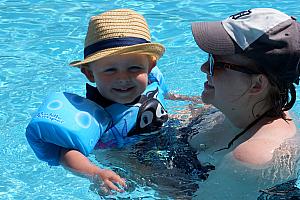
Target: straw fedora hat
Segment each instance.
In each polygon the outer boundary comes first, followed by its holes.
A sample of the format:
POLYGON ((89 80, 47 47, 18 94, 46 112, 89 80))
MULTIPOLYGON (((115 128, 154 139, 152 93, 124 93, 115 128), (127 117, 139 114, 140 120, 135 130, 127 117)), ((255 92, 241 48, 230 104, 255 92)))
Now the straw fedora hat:
POLYGON ((136 53, 154 56, 158 60, 163 55, 165 48, 160 43, 151 43, 151 38, 149 29, 146 21, 143 16, 132 10, 128 9, 117 9, 115 10, 108 11, 96 16, 91 17, 88 28, 85 40, 84 55, 84 60, 80 61, 74 61, 70 63, 70 66, 80 67, 81 66, 102 58, 113 55, 120 55, 132 53, 136 53))

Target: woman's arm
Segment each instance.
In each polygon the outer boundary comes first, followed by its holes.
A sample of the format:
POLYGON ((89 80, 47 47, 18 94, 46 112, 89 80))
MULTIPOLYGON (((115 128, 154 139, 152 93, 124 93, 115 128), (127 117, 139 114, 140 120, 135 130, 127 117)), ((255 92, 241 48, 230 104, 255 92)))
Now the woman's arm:
POLYGON ((65 149, 61 151, 60 162, 64 167, 80 176, 88 178, 92 180, 99 179, 101 179, 106 187, 110 189, 110 190, 114 190, 119 192, 123 192, 123 190, 122 190, 115 185, 116 183, 124 187, 126 187, 125 181, 118 175, 114 172, 110 170, 104 169, 102 169, 95 165, 86 157, 81 153, 79 151, 75 150, 73 150, 65 149))

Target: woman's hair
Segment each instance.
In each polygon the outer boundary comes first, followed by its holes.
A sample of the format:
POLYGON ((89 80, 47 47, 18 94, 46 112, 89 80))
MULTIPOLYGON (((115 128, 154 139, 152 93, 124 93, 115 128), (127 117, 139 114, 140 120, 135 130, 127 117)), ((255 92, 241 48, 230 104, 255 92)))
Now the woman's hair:
POLYGON ((279 80, 278 77, 265 73, 269 81, 271 86, 268 95, 268 100, 271 106, 270 110, 268 111, 267 115, 271 117, 280 117, 284 119, 285 119, 284 111, 290 110, 293 106, 296 100, 296 92, 295 87, 293 83, 289 83, 279 80))
POLYGON ((251 67, 253 71, 257 72, 257 74, 262 74, 266 76, 270 84, 270 89, 267 95, 267 102, 270 106, 270 108, 268 112, 267 111, 267 116, 272 117, 280 117, 284 119, 285 119, 284 111, 290 110, 293 106, 296 100, 296 91, 295 86, 291 81, 285 80, 280 76, 283 74, 277 73, 279 72, 271 69, 274 69, 270 66, 265 65, 261 65, 256 57, 248 54, 242 53, 241 56, 251 60, 253 64, 251 67))

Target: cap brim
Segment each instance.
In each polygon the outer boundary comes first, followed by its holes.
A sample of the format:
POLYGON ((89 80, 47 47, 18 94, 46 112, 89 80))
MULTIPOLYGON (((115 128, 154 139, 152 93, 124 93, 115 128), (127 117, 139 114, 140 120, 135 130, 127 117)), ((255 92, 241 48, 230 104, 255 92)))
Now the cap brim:
POLYGON ((217 21, 219 22, 198 22, 192 23, 192 32, 195 40, 198 46, 203 50, 208 53, 210 53, 216 55, 231 55, 237 53, 237 46, 227 33, 225 29, 224 29, 221 21, 217 21))
POLYGON ((70 66, 79 67, 82 65, 85 65, 89 63, 108 56, 117 55, 121 55, 133 53, 143 54, 147 55, 154 56, 157 60, 164 54, 165 50, 164 46, 158 43, 148 43, 144 44, 141 44, 130 46, 114 48, 108 49, 103 51, 97 52, 88 57, 82 61, 74 61, 69 64, 70 66))

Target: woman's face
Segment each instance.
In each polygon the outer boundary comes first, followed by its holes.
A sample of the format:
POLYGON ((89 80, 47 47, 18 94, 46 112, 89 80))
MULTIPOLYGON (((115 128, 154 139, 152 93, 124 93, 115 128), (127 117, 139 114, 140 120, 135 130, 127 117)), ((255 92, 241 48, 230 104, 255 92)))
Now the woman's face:
POLYGON ((251 85, 251 76, 248 74, 240 72, 230 69, 222 67, 220 63, 225 63, 232 64, 246 68, 250 69, 254 64, 248 59, 239 55, 233 55, 231 56, 213 56, 214 60, 214 65, 213 76, 210 75, 209 61, 205 62, 201 67, 201 71, 207 74, 207 80, 204 84, 204 89, 202 93, 202 99, 204 103, 211 104, 218 108, 222 110, 232 110, 239 109, 243 104, 247 103, 247 91, 251 85))

